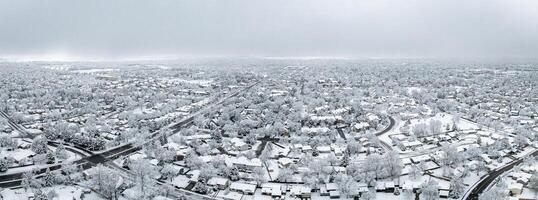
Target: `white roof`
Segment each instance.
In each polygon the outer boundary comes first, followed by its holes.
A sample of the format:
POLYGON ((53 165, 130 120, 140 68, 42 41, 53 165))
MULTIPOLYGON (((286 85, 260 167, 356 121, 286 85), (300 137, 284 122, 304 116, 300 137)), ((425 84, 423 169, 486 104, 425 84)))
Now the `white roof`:
POLYGON ((173 185, 180 188, 184 188, 188 186, 189 184, 190 179, 183 175, 180 175, 172 179, 172 185, 173 185))
POLYGON ((306 133, 324 133, 329 131, 329 128, 325 127, 302 127, 301 130, 301 132, 306 133))
POLYGON ((331 151, 331 150, 330 146, 318 146, 317 149, 318 151, 323 152, 327 152, 331 151))
POLYGON ((241 157, 226 157, 226 160, 225 160, 228 165, 242 165, 254 167, 261 167, 262 165, 262 164, 261 160, 257 158, 249 159, 243 156, 241 157))
POLYGON ((415 162, 420 162, 425 161, 430 159, 430 156, 428 155, 419 155, 421 156, 416 156, 411 158, 411 160, 413 160, 415 162))
POLYGON ((237 146, 241 146, 246 144, 242 139, 238 138, 232 138, 231 140, 230 138, 230 142, 235 145, 237 146))
POLYGON ((332 190, 334 191, 330 191, 329 194, 329 195, 334 197, 339 196, 340 196, 340 191, 336 190, 332 190))
POLYGON ((326 189, 329 191, 334 190, 338 190, 338 185, 335 183, 327 183, 326 185, 326 189))
POLYGON ((419 146, 423 144, 419 141, 413 141, 411 142, 407 141, 403 141, 402 144, 403 145, 407 147, 412 146, 419 146))
POLYGON ((354 126, 354 128, 360 130, 366 128, 370 126, 369 123, 363 122, 359 122, 361 123, 356 123, 354 126))
POLYGON ((171 200, 173 199, 162 196, 157 196, 152 199, 154 200, 171 200))
POLYGON ((230 186, 230 189, 237 190, 241 191, 254 192, 256 188, 256 185, 244 183, 236 182, 232 182, 230 186))
POLYGON ((293 163, 293 160, 289 158, 285 157, 278 159, 278 162, 283 165, 287 165, 293 163))
POLYGON ((311 192, 311 188, 308 187, 304 185, 291 185, 290 192, 293 195, 310 194, 311 192))
POLYGON ((311 120, 316 121, 325 121, 334 120, 334 121, 338 120, 342 120, 344 119, 340 116, 311 116, 311 120))
POLYGON ((518 190, 522 190, 523 188, 523 184, 519 183, 512 183, 508 185, 508 189, 511 190, 517 189, 518 190))
POLYGON ((222 199, 231 200, 240 200, 242 198, 243 194, 236 192, 231 191, 227 192, 219 192, 217 196, 218 197, 222 199))
POLYGON ((212 137, 210 134, 196 134, 198 135, 194 135, 186 136, 185 139, 187 140, 202 139, 208 139, 212 137))
POLYGON ((225 178, 217 177, 212 177, 212 178, 208 180, 208 185, 225 185, 227 184, 229 180, 225 178))

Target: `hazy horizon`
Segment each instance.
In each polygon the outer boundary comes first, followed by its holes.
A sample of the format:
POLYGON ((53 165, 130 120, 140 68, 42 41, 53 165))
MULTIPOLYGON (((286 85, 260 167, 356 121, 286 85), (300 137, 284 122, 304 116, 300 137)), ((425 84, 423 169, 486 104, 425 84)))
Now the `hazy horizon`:
POLYGON ((101 1, 79 2, 63 0, 55 1, 14 1, 0 0, 0 58, 11 60, 52 60, 65 61, 88 60, 142 60, 211 57, 286 58, 349 58, 354 59, 393 58, 527 59, 536 59, 538 46, 538 2, 529 0, 513 1, 492 0, 464 1, 460 0, 452 1, 353 1, 349 0, 327 1, 243 1, 239 0, 225 1, 101 1))

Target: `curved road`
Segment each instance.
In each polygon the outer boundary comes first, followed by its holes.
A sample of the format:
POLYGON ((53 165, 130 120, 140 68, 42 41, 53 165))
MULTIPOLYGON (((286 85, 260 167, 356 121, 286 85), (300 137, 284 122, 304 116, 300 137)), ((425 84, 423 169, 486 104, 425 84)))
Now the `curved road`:
MULTIPOLYGON (((521 164, 523 161, 523 157, 513 161, 511 163, 499 169, 497 169, 489 173, 485 178, 481 179, 479 183, 474 185, 476 186, 470 190, 470 192, 467 197, 466 200, 478 200, 478 196, 485 191, 492 182, 501 175, 506 172, 510 170, 515 166, 521 164)), ((534 152, 526 156, 538 156, 538 150, 535 150, 534 152)))
MULTIPOLYGON (((390 123, 385 129, 375 134, 377 136, 379 136, 386 133, 392 129, 395 124, 395 121, 391 116, 387 115, 389 119, 390 123)), ((388 144, 382 140, 381 139, 379 140, 382 145, 386 150, 387 152, 392 150, 392 147, 388 144)))

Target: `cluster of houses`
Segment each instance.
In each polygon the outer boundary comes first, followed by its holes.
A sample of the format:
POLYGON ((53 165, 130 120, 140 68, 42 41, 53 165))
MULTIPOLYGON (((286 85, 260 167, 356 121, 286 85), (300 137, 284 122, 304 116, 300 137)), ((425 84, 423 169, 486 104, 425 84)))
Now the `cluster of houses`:
POLYGON ((507 191, 511 198, 516 199, 532 199, 536 198, 536 190, 530 187, 530 180, 532 177, 537 175, 538 171, 538 167, 535 162, 533 165, 528 165, 522 166, 517 170, 513 170, 504 176, 503 179, 507 186, 507 191))

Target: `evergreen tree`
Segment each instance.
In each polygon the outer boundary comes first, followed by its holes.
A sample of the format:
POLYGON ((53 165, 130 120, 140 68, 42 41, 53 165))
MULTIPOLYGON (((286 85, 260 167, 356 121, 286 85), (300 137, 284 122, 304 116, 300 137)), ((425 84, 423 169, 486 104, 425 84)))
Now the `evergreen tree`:
POLYGON ((55 154, 51 153, 53 152, 49 152, 46 154, 47 164, 54 164, 56 159, 55 154))
POLYGON ((55 184, 56 180, 55 174, 52 173, 48 167, 43 177, 43 186, 47 187, 51 186, 55 184))

